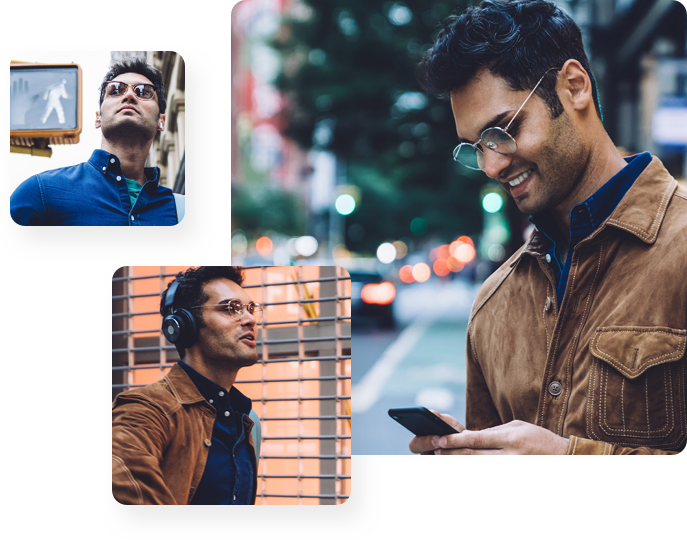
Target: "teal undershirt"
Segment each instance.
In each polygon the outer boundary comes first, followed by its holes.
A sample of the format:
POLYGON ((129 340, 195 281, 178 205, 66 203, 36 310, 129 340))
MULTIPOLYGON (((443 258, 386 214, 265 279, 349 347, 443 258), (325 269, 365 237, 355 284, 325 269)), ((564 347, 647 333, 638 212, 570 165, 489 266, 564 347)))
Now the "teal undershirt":
POLYGON ((127 183, 128 191, 132 208, 134 207, 137 199, 142 188, 142 185, 137 182, 137 181, 126 178, 125 179, 127 183))

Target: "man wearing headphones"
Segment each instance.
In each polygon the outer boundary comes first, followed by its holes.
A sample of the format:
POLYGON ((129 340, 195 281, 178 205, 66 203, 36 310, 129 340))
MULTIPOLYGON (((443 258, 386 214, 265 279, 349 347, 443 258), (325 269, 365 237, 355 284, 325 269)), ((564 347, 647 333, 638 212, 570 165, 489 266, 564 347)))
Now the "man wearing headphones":
POLYGON ((258 362, 255 327, 263 308, 255 304, 242 288, 243 274, 239 267, 209 266, 188 269, 171 282, 161 298, 162 330, 167 339, 176 346, 181 359, 162 380, 143 388, 135 388, 117 395, 113 403, 113 497, 122 504, 255 504, 259 447, 259 424, 250 400, 234 387, 238 370, 258 362))

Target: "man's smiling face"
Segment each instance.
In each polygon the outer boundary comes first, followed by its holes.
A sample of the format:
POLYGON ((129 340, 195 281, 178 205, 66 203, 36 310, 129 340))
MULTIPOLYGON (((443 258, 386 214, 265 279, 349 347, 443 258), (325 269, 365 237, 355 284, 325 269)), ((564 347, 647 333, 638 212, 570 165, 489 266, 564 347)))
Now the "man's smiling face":
MULTIPOLYGON (((548 107, 536 93, 529 99, 508 130, 518 144, 514 154, 499 154, 484 147, 485 173, 490 177, 499 181, 504 189, 510 193, 521 212, 531 214, 554 209, 571 195, 585 166, 585 151, 578 133, 565 110, 558 118, 552 119, 548 107)), ((460 142, 476 142, 487 127, 498 127, 505 128, 528 96, 529 90, 515 91, 510 88, 505 80, 484 69, 476 74, 467 85, 451 93, 451 103, 460 142)))

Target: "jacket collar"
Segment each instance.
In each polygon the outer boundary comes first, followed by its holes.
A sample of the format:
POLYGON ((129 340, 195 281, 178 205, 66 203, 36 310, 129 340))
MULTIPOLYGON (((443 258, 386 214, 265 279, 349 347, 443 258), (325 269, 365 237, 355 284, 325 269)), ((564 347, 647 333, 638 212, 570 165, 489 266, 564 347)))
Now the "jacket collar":
POLYGON ((191 379, 188 375, 179 365, 175 364, 170 370, 165 378, 167 381, 172 392, 183 405, 191 404, 205 401, 204 397, 193 383, 191 379))
MULTIPOLYGON (((668 172, 659 159, 654 156, 651 162, 637 178, 632 186, 618 204, 605 223, 600 226, 595 235, 602 231, 606 226, 610 226, 627 231, 646 243, 651 244, 655 242, 672 195, 677 188, 677 182, 668 172)), ((525 253, 534 256, 543 256, 547 251, 547 242, 546 237, 536 229, 518 256, 511 262, 512 267, 525 253)))

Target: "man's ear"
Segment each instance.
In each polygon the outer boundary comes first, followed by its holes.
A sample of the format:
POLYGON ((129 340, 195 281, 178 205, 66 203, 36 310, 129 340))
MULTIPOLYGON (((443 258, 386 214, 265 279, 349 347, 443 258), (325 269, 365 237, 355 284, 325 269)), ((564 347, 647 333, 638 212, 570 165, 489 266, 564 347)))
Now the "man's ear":
POLYGON ((582 111, 589 107, 594 108, 592 86, 590 78, 587 72, 577 60, 569 59, 563 66, 560 72, 562 84, 563 98, 571 105, 574 110, 582 111))
POLYGON ((161 114, 159 115, 158 124, 158 131, 164 131, 165 129, 166 116, 165 114, 161 114))
POLYGON ((101 117, 99 112, 96 112, 95 127, 97 129, 101 127, 101 117))

